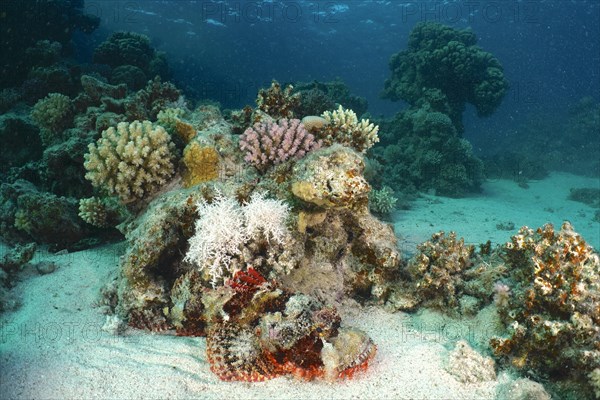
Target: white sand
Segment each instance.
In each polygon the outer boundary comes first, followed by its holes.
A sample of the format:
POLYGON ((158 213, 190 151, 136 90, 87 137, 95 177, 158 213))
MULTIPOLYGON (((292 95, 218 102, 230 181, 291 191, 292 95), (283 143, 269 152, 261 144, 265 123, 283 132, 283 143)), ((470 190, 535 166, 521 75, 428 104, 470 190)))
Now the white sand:
MULTIPOLYGON (((106 398, 125 399, 148 398, 263 399, 272 398, 333 399, 494 399, 499 381, 463 385, 444 369, 448 353, 456 339, 467 337, 473 342, 484 344, 497 326, 489 309, 482 312, 479 320, 457 321, 426 311, 410 317, 402 313, 390 314, 377 308, 341 310, 346 324, 366 330, 378 346, 378 353, 368 371, 352 380, 337 383, 297 381, 291 378, 281 378, 262 383, 224 383, 211 373, 205 357, 205 342, 203 338, 188 338, 131 331, 124 336, 116 337, 100 330, 106 318, 93 307, 100 288, 118 268, 122 244, 72 254, 58 255, 41 254, 35 258, 56 261, 60 266, 54 273, 42 276, 27 270, 16 289, 23 304, 19 311, 0 315, 0 398, 106 398)), ((512 232, 496 231, 495 224, 512 220, 517 227, 522 224, 537 226, 547 221, 558 223, 569 218, 588 241, 596 246, 600 243, 599 223, 590 223, 593 210, 582 204, 566 201, 569 186, 590 187, 599 181, 555 173, 550 180, 532 183, 529 190, 520 189, 511 181, 486 182, 482 196, 459 200, 426 197, 418 201, 412 210, 399 212, 395 230, 403 236, 407 249, 413 241, 424 240, 437 230, 455 230, 472 242, 492 241, 504 242, 512 232), (547 206, 555 212, 543 211, 547 206)), ((508 382, 510 378, 502 375, 501 381, 508 382)))
POLYGON ((539 181, 530 181, 528 189, 520 188, 515 181, 507 180, 486 181, 482 186, 482 193, 461 199, 455 199, 425 195, 412 203, 410 210, 397 211, 394 215, 394 225, 396 233, 401 239, 401 247, 409 253, 414 252, 415 245, 429 239, 432 233, 442 230, 446 232, 454 231, 468 243, 479 244, 491 240, 493 244, 504 244, 524 225, 534 229, 550 221, 558 231, 564 220, 568 220, 590 245, 600 250, 600 224, 593 221, 595 209, 583 203, 568 200, 570 188, 600 188, 600 179, 555 172, 549 178, 539 181), (512 222, 516 228, 510 231, 498 230, 496 224, 512 222))
POLYGON ((378 353, 369 371, 349 381, 332 384, 323 381, 305 382, 285 377, 262 383, 228 383, 219 381, 210 371, 205 356, 205 342, 203 338, 189 338, 129 331, 126 336, 115 337, 101 330, 105 317, 92 307, 101 285, 117 267, 118 251, 113 247, 61 256, 46 255, 40 258, 54 260, 62 266, 50 275, 29 277, 21 284, 23 307, 17 312, 2 316, 0 344, 0 398, 113 398, 124 399, 147 398, 204 398, 209 399, 320 398, 453 399, 493 398, 497 381, 468 386, 460 383, 444 369, 448 338, 453 338, 452 331, 444 331, 435 319, 420 332, 411 327, 410 319, 404 313, 390 314, 377 308, 343 311, 346 323, 367 331, 378 345, 378 353))

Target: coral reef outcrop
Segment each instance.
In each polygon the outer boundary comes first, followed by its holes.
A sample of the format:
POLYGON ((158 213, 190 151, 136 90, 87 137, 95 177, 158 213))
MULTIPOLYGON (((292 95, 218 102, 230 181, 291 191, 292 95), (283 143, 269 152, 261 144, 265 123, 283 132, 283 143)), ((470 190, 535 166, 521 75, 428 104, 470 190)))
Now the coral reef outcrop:
POLYGON ((364 163, 362 157, 349 148, 339 145, 329 147, 313 152, 294 166, 293 179, 291 190, 298 199, 321 207, 332 208, 345 208, 357 205, 367 205, 370 186, 363 177, 364 163))
POLYGON ((0 186, 0 201, 3 211, 0 217, 0 235, 9 242, 28 242, 47 243, 51 244, 52 248, 61 249, 73 246, 89 234, 89 228, 78 216, 78 205, 76 199, 57 196, 51 193, 39 191, 32 183, 24 180, 18 180, 12 184, 4 183, 0 186))
POLYGON ((0 171, 5 174, 11 167, 20 167, 31 161, 35 161, 41 157, 43 151, 38 129, 24 118, 8 114, 0 115, 0 139, 3 151, 0 154, 0 171))
MULTIPOLYGON (((229 205, 213 223, 204 224, 208 230, 224 225, 223 221, 231 219, 239 221, 239 211, 246 212, 261 203, 256 196, 267 191, 274 201, 285 201, 295 205, 302 198, 303 207, 294 209, 289 220, 289 233, 282 242, 270 235, 248 235, 221 258, 229 263, 228 274, 251 266, 266 276, 280 280, 287 287, 303 289, 329 301, 336 301, 349 293, 361 293, 364 299, 374 298, 384 302, 387 291, 386 277, 393 275, 400 261, 393 230, 370 215, 367 208, 368 185, 362 176, 362 156, 347 147, 336 145, 329 148, 319 150, 300 160, 289 160, 265 175, 257 182, 257 174, 232 170, 233 174, 221 174, 213 181, 198 184, 184 191, 176 190, 163 195, 151 202, 147 211, 128 227, 126 235, 131 248, 122 265, 125 281, 121 301, 121 314, 129 319, 130 324, 155 330, 180 325, 180 330, 187 331, 191 321, 198 321, 199 310, 184 305, 188 290, 182 288, 191 281, 202 287, 211 288, 211 277, 197 271, 207 271, 184 261, 181 255, 190 252, 185 243, 192 237, 196 210, 202 211, 198 221, 209 218, 212 209, 223 202, 214 190, 219 189, 229 205), (313 202, 303 194, 316 192, 313 185, 326 191, 313 202), (162 311, 165 307, 172 307, 170 296, 176 298, 178 306, 166 317, 162 311), (301 197, 292 194, 291 188, 297 182, 305 189, 297 192, 301 197), (321 175, 329 169, 336 171, 330 176, 321 175), (198 202, 207 206, 198 208, 198 202)), ((226 139, 229 135, 221 133, 221 154, 238 154, 237 165, 241 165, 241 153, 235 141, 226 139)), ((232 231, 243 234, 245 227, 267 222, 275 215, 273 207, 259 207, 265 214, 250 224, 243 219, 239 228, 232 231)), ((203 228, 197 237, 208 240, 203 228)), ((215 268, 221 268, 227 264, 220 263, 215 268)), ((206 258, 191 257, 197 260, 206 258)))
POLYGON ((269 88, 260 90, 256 101, 258 109, 268 115, 275 119, 279 119, 283 118, 290 119, 296 118, 295 111, 298 107, 300 102, 300 98, 298 94, 293 94, 293 85, 288 85, 282 89, 281 85, 278 82, 274 80, 269 88))
POLYGON ((8 249, 0 260, 0 313, 8 311, 15 310, 19 305, 19 300, 11 289, 15 284, 15 279, 22 267, 32 259, 37 248, 36 243, 29 243, 25 245, 17 245, 8 249))
POLYGON ((455 349, 450 353, 448 363, 447 371, 451 374, 455 376, 458 381, 465 383, 478 383, 488 381, 492 381, 496 379, 495 365, 494 360, 489 357, 484 357, 471 348, 467 342, 462 340, 456 343, 455 349))
POLYGON ((430 307, 451 315, 461 314, 467 316, 476 314, 483 307, 491 303, 496 283, 505 275, 505 267, 496 253, 492 252, 490 242, 480 246, 479 252, 474 245, 465 244, 463 238, 458 239, 455 232, 446 233, 442 231, 433 234, 430 240, 417 245, 417 253, 400 269, 400 279, 394 284, 388 305, 394 309, 412 311, 419 306, 430 307))
POLYGON ((293 88, 293 92, 299 95, 299 105, 295 108, 295 113, 298 117, 310 115, 319 115, 328 110, 336 109, 336 105, 341 105, 347 109, 352 109, 358 116, 362 116, 368 110, 368 101, 364 98, 351 94, 349 87, 340 79, 337 78, 332 81, 326 82, 315 81, 307 83, 300 82, 296 82, 293 88))
POLYGON ((569 223, 564 222, 559 232, 549 223, 535 230, 524 227, 505 244, 502 249, 504 259, 507 265, 508 278, 506 282, 510 291, 508 299, 500 304, 499 313, 508 328, 508 334, 504 337, 493 338, 490 343, 496 356, 501 360, 521 370, 531 370, 549 376, 553 379, 574 381, 589 388, 588 393, 592 393, 594 385, 593 371, 600 367, 600 257, 573 228, 569 223))
MULTIPOLYGON (((364 155, 339 143, 305 153, 278 151, 279 159, 259 174, 252 164, 245 162, 239 136, 233 134, 236 127, 226 122, 208 105, 191 112, 184 106, 160 113, 161 121, 185 149, 179 167, 185 189, 175 185, 157 195, 139 209, 138 215, 119 226, 128 240, 128 249, 121 262, 121 277, 111 296, 117 300, 111 307, 116 316, 133 327, 158 331, 173 329, 180 335, 206 335, 211 368, 221 379, 255 381, 289 374, 310 379, 317 377, 329 379, 348 377, 365 368, 374 355, 375 347, 366 334, 355 329, 340 327, 337 313, 332 306, 344 303, 351 295, 365 302, 385 302, 401 262, 393 229, 370 214, 368 207, 369 186, 363 176, 364 155), (187 127, 180 132, 181 123, 187 127)), ((287 139, 301 149, 309 134, 297 135, 302 123, 279 118, 279 125, 297 130, 287 139)), ((85 211, 90 220, 102 220, 104 211, 98 201, 90 201, 85 211)), ((276 124, 275 119, 259 109, 264 124, 276 124)), ((110 326, 120 326, 111 319, 110 326)))
POLYGON ((3 43, 0 49, 0 88, 19 86, 26 78, 28 72, 33 65, 46 65, 56 60, 57 44, 62 48, 68 46, 77 32, 92 33, 98 26, 101 19, 97 16, 85 13, 84 0, 60 1, 20 1, 8 0, 0 2, 0 13, 3 17, 0 32, 3 43))

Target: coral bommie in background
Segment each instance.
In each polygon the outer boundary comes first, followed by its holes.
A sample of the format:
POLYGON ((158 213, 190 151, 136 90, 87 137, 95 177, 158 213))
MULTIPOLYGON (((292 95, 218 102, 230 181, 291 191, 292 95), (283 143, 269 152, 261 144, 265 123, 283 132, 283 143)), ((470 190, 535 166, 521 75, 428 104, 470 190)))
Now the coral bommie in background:
POLYGON ((443 111, 436 108, 443 104, 446 112, 451 118, 458 130, 462 132, 462 113, 467 102, 474 105, 479 115, 484 116, 491 115, 500 104, 508 89, 508 82, 504 77, 502 65, 491 53, 486 52, 476 45, 477 37, 471 30, 460 30, 433 22, 422 22, 415 26, 409 35, 408 49, 393 55, 390 60, 391 77, 385 82, 384 96, 392 100, 406 100, 412 107, 416 106, 426 98, 435 99, 434 110, 443 111))

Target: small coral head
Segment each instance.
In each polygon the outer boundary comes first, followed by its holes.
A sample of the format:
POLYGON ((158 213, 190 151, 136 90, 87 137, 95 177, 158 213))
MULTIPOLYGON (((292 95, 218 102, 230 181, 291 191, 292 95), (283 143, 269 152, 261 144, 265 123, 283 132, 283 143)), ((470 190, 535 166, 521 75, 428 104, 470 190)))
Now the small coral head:
POLYGON ((255 166, 259 171, 264 172, 270 167, 287 161, 292 158, 297 159, 301 158, 311 151, 321 147, 321 143, 315 139, 315 137, 307 131, 301 121, 296 119, 287 119, 283 118, 277 122, 258 123, 247 129, 240 137, 240 149, 246 153, 245 160, 255 166))

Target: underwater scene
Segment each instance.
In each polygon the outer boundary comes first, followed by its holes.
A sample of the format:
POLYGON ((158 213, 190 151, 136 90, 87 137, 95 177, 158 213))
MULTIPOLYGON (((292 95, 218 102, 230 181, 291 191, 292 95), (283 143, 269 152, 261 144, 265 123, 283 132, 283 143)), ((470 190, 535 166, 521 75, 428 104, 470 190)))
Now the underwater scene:
POLYGON ((405 399, 600 400, 600 1, 594 0, 380 0, 318 1, 180 0, 0 0, 0 399, 405 399))

